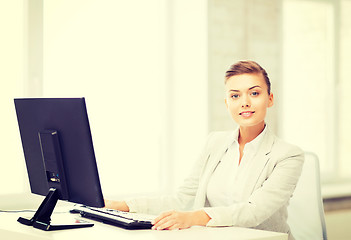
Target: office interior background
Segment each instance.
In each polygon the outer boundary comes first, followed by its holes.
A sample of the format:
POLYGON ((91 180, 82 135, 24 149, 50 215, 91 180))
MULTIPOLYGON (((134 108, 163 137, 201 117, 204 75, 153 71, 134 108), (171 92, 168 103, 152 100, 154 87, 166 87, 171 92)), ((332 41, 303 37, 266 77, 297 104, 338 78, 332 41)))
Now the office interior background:
POLYGON ((106 197, 113 198, 142 194, 167 194, 175 190, 189 172, 200 151, 209 132, 236 128, 225 107, 224 100, 224 72, 234 62, 245 59, 255 60, 266 69, 271 79, 275 102, 267 117, 268 126, 280 137, 318 155, 321 169, 322 193, 325 199, 327 228, 330 239, 349 239, 351 234, 347 226, 351 218, 350 208, 351 184, 351 115, 349 111, 351 102, 350 88, 351 26, 351 0, 135 0, 131 1, 103 0, 0 0, 0 77, 1 145, 0 190, 0 208, 7 206, 18 208, 26 206, 26 199, 13 196, 31 196, 13 102, 15 97, 85 97, 103 191, 106 197))

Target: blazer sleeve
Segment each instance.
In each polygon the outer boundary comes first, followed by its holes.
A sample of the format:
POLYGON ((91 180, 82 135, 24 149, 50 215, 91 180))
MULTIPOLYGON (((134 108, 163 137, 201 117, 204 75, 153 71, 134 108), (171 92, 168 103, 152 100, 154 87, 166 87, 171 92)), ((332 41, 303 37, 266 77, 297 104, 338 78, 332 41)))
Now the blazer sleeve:
POLYGON ((287 144, 276 144, 275 149, 272 148, 271 157, 265 168, 260 175, 253 191, 246 201, 241 202, 225 207, 214 207, 204 208, 205 212, 211 217, 211 219, 206 226, 229 226, 256 227, 272 216, 285 206, 287 207, 289 200, 293 193, 301 173, 304 160, 304 152, 297 147, 287 144))
POLYGON ((198 159, 194 165, 192 169, 191 173, 184 181, 175 194, 166 196, 148 197, 144 197, 129 199, 126 202, 131 212, 136 212, 152 214, 158 214, 161 212, 169 210, 179 210, 177 211, 191 210, 193 206, 194 202, 198 189, 201 174, 204 169, 208 159, 209 151, 209 146, 211 145, 213 133, 211 133, 207 138, 206 143, 198 159))

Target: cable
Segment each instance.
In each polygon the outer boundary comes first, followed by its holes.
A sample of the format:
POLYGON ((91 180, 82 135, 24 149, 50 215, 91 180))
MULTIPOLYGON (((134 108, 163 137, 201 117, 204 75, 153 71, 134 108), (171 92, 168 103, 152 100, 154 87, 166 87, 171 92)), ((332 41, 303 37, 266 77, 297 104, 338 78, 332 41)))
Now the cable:
POLYGON ((37 212, 34 210, 0 210, 0 213, 14 213, 29 212, 37 212))
MULTIPOLYGON (((37 210, 0 210, 0 213, 21 213, 26 212, 33 213, 37 212, 37 210)), ((55 211, 52 213, 56 214, 59 213, 57 214, 70 213, 67 211, 61 211, 57 212, 55 211)))

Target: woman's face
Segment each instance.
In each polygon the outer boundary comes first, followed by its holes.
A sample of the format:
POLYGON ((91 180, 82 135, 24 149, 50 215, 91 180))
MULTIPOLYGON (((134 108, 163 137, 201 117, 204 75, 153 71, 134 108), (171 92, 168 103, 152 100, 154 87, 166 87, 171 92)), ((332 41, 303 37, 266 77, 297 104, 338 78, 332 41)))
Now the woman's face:
POLYGON ((273 105, 273 93, 268 94, 267 85, 262 74, 242 74, 230 77, 225 84, 226 96, 225 102, 228 110, 231 115, 233 119, 239 126, 244 127, 250 127, 259 125, 264 124, 264 120, 266 115, 267 109, 273 105))

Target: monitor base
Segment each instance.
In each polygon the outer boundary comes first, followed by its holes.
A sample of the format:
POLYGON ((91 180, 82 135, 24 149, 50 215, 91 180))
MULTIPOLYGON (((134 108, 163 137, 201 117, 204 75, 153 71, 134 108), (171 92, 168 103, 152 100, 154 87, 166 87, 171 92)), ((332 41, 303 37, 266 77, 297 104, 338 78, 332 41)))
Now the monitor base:
POLYGON ((45 199, 43 201, 34 215, 31 219, 28 219, 20 217, 17 221, 22 224, 29 226, 33 226, 35 228, 47 231, 61 230, 68 229, 81 228, 88 227, 92 227, 94 224, 83 221, 77 221, 72 224, 58 224, 60 225, 51 224, 51 216, 58 200, 59 199, 57 189, 51 188, 45 199))

